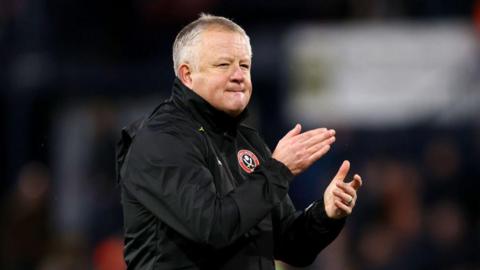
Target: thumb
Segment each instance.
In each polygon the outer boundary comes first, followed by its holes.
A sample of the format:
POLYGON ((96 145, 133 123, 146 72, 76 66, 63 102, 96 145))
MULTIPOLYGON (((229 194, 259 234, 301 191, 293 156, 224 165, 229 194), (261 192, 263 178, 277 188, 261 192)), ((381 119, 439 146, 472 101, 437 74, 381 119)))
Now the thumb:
POLYGON ((344 181, 344 180, 347 175, 350 168, 350 162, 347 160, 345 160, 340 167, 335 177, 334 178, 335 181, 344 181))
POLYGON ((294 128, 287 133, 284 137, 285 138, 292 137, 296 135, 300 134, 301 130, 301 125, 297 123, 294 128))

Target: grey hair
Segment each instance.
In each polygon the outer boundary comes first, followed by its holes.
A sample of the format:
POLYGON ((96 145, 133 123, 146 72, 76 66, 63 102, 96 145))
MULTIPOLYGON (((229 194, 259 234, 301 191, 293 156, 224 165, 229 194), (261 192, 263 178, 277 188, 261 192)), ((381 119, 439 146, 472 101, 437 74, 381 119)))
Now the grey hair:
POLYGON ((224 17, 201 13, 198 19, 188 24, 177 34, 173 46, 173 66, 176 77, 178 75, 178 68, 183 63, 190 63, 195 69, 197 65, 195 51, 195 47, 200 41, 201 33, 208 29, 214 28, 238 33, 244 36, 247 43, 250 56, 252 55, 250 40, 244 29, 230 19, 224 17))

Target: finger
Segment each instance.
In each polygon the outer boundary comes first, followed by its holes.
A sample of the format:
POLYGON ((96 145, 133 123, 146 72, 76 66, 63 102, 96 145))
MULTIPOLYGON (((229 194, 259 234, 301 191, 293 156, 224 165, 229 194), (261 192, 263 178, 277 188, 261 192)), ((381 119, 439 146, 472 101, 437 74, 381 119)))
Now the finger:
POLYGON ((319 142, 316 143, 316 144, 309 146, 310 147, 306 150, 311 154, 313 154, 318 151, 322 148, 327 145, 330 145, 334 143, 336 139, 334 136, 331 137, 323 141, 319 142))
POLYGON ((343 213, 347 215, 351 214, 352 210, 352 208, 346 205, 340 201, 336 200, 334 202, 335 206, 339 208, 343 213))
POLYGON ((343 182, 346 176, 347 175, 350 168, 350 162, 347 160, 345 160, 340 167, 335 177, 334 176, 334 180, 338 181, 342 181, 343 182))
POLYGON ((306 140, 302 141, 302 143, 306 145, 307 148, 309 148, 319 144, 331 144, 336 140, 331 138, 335 138, 334 135, 334 131, 330 132, 331 131, 325 131, 325 132, 317 134, 313 136, 306 140))
POLYGON ((353 180, 349 183, 348 184, 356 191, 362 186, 363 182, 361 178, 362 177, 357 174, 355 174, 353 180))
POLYGON ((313 138, 319 139, 317 138, 322 137, 329 137, 331 132, 329 132, 329 130, 325 128, 319 128, 311 130, 305 132, 300 135, 300 142, 305 142, 310 140, 313 138))
POLYGON ((348 206, 351 206, 352 202, 353 204, 354 197, 344 192, 340 192, 339 190, 335 190, 334 189, 333 194, 348 206))
POLYGON ((300 134, 301 130, 301 125, 297 123, 294 128, 287 133, 284 137, 285 138, 293 137, 294 136, 300 134))
POLYGON ((317 151, 312 154, 311 154, 309 158, 311 163, 312 163, 319 159, 328 152, 331 148, 331 146, 329 145, 324 145, 317 151))
POLYGON ((347 183, 341 182, 337 182, 336 185, 339 188, 349 195, 353 197, 357 196, 356 195, 356 192, 354 188, 352 187, 347 183))

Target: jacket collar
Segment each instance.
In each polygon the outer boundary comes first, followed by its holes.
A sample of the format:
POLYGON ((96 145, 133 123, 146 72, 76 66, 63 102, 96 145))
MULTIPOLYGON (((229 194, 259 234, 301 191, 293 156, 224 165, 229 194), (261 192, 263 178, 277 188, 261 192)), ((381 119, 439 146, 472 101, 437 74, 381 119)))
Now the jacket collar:
POLYGON ((229 131, 235 131, 242 121, 248 117, 248 112, 247 107, 238 117, 233 117, 223 112, 216 109, 200 96, 191 89, 186 86, 177 78, 175 78, 172 90, 172 98, 175 103, 183 109, 187 111, 198 121, 207 128, 222 132, 229 131))

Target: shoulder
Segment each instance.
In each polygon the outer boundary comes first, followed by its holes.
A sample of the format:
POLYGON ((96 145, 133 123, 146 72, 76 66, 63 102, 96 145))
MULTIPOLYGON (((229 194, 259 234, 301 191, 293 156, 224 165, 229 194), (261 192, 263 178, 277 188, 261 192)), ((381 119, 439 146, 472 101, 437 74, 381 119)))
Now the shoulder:
POLYGON ((132 145, 132 155, 142 159, 154 160, 166 158, 173 159, 181 159, 188 155, 194 155, 201 156, 204 152, 205 139, 199 124, 197 123, 184 112, 179 109, 167 105, 157 109, 152 115, 145 119, 144 124, 138 132, 136 137, 132 145))
POLYGON ((202 137, 200 130, 201 125, 196 121, 193 118, 188 112, 174 105, 172 101, 170 100, 157 107, 145 121, 145 123, 141 133, 145 136, 171 135, 183 139, 188 137, 200 139, 202 137))

